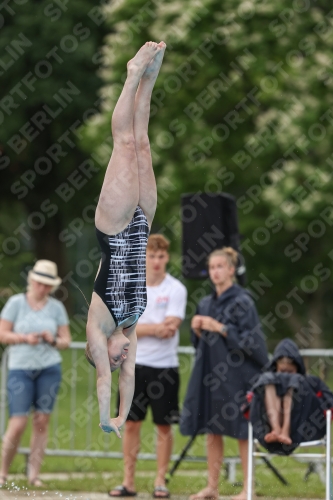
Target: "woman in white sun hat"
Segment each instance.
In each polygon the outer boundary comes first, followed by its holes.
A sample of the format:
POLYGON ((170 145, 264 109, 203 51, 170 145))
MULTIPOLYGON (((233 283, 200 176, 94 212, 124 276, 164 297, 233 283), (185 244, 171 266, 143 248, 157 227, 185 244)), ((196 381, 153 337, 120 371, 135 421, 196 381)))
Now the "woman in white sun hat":
POLYGON ((14 295, 8 300, 1 313, 0 328, 0 342, 4 344, 10 344, 9 351, 7 389, 10 419, 2 444, 2 456, 0 472, 0 486, 6 483, 8 471, 26 426, 31 408, 33 409, 32 435, 31 439, 28 472, 29 483, 35 486, 43 486, 38 477, 47 441, 49 419, 55 402, 61 379, 61 357, 58 350, 67 348, 71 340, 66 310, 61 302, 50 296, 60 284, 61 280, 57 274, 57 267, 55 263, 48 260, 38 260, 28 275, 28 285, 27 292, 14 295))

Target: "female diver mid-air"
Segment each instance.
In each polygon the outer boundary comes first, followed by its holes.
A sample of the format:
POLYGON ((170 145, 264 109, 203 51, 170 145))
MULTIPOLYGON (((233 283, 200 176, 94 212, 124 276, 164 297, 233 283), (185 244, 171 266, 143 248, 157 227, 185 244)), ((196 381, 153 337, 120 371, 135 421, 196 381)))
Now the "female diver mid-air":
POLYGON ((96 233, 102 252, 102 258, 96 278, 88 313, 86 358, 97 369, 97 391, 100 415, 100 426, 105 433, 113 431, 120 437, 119 429, 125 423, 133 397, 136 350, 136 323, 146 306, 146 244, 156 208, 157 198, 148 134, 148 128, 152 90, 160 69, 166 47, 165 43, 147 42, 127 64, 127 77, 112 116, 112 131, 114 146, 110 161, 107 168, 95 216, 96 233), (119 414, 117 418, 110 418, 111 372, 120 367, 119 386, 120 397, 119 414))

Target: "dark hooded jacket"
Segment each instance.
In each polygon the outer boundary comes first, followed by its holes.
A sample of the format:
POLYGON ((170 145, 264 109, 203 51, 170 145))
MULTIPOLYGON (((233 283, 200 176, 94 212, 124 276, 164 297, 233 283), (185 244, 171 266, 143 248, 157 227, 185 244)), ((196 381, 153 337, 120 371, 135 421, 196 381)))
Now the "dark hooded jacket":
POLYGON ((297 367, 297 372, 302 375, 306 375, 306 371, 304 363, 297 346, 293 340, 286 338, 281 341, 276 347, 274 351, 273 356, 267 368, 267 372, 268 371, 276 372, 276 364, 278 360, 284 357, 287 357, 293 360, 297 367))
POLYGON ((227 338, 215 332, 203 331, 200 339, 191 331, 191 339, 196 349, 196 357, 181 415, 180 428, 182 435, 188 435, 203 434, 207 433, 225 435, 240 439, 247 439, 248 433, 248 424, 239 408, 245 399, 246 393, 251 387, 263 368, 268 362, 267 350, 255 306, 252 299, 247 291, 235 284, 219 296, 214 293, 202 299, 197 308, 196 314, 212 317, 227 326, 227 338))
POLYGON ((316 440, 324 437, 326 430, 325 410, 333 407, 333 394, 323 381, 316 376, 306 375, 304 363, 297 346, 290 338, 281 341, 277 346, 265 373, 261 375, 252 388, 253 396, 250 405, 250 419, 253 426, 254 436, 269 452, 287 455, 293 452, 301 442, 316 440), (292 445, 285 445, 278 443, 266 443, 263 438, 271 429, 268 421, 265 404, 265 386, 271 384, 275 385, 277 395, 282 398, 289 389, 293 388, 293 402, 292 406, 290 436, 292 440, 292 445), (293 360, 297 368, 297 374, 276 372, 277 360, 283 357, 287 357, 293 360))

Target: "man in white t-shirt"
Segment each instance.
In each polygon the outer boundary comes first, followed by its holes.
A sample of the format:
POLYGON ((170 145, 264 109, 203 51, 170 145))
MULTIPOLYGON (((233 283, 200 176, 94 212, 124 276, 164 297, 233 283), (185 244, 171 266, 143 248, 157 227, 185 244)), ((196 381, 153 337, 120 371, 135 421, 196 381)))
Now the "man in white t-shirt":
POLYGON ((169 498, 169 492, 165 485, 165 477, 170 459, 173 441, 171 424, 178 422, 179 413, 178 404, 178 395, 179 383, 177 350, 179 342, 179 333, 178 329, 185 316, 187 293, 185 286, 165 271, 169 258, 168 249, 170 244, 162 235, 154 234, 149 237, 147 247, 147 308, 139 320, 136 330, 138 339, 137 346, 135 377, 135 391, 133 401, 125 427, 123 438, 124 468, 124 477, 123 484, 111 490, 108 494, 112 497, 136 496, 134 479, 136 459, 140 446, 140 431, 142 422, 145 418, 149 405, 151 408, 154 422, 157 428, 157 473, 153 495, 154 498, 169 498))

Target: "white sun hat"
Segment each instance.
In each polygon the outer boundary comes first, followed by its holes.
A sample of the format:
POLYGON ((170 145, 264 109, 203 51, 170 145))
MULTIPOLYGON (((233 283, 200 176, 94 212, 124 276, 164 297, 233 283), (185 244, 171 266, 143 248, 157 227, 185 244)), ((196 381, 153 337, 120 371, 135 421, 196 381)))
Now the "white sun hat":
POLYGON ((28 281, 31 279, 44 284, 53 286, 54 289, 60 285, 62 281, 58 276, 57 266, 54 262, 47 260, 37 260, 32 270, 29 271, 28 276, 28 281))

